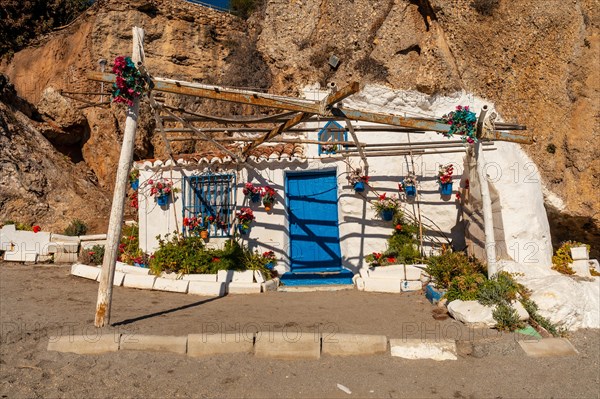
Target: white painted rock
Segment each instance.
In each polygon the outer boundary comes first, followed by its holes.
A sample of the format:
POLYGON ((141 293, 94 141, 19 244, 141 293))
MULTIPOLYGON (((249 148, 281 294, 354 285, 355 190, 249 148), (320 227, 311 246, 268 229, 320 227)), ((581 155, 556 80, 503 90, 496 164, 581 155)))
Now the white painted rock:
POLYGON ((214 282, 218 281, 217 280, 217 274, 185 274, 187 275, 183 275, 182 279, 184 280, 193 281, 214 282))
POLYGON ((364 290, 368 292, 375 292, 396 293, 400 293, 401 289, 400 285, 401 283, 399 279, 393 279, 389 280, 369 278, 364 280, 364 290))
POLYGON ((246 270, 244 271, 234 271, 232 280, 230 281, 235 282, 252 283, 254 280, 254 271, 250 270, 246 270))
POLYGON ((516 301, 511 304, 511 305, 517 312, 520 321, 525 321, 529 320, 530 317, 528 313, 523 306, 520 301, 516 301))
POLYGON ((593 281, 577 281, 570 277, 555 273, 557 275, 531 279, 517 279, 532 291, 531 299, 538 305, 539 313, 554 323, 558 324, 572 331, 582 328, 600 328, 600 278, 595 277, 593 281))
POLYGON ((425 341, 421 339, 390 339, 390 344, 391 356, 409 359, 429 359, 437 361, 452 360, 457 360, 457 353, 455 341, 436 340, 437 341, 425 341))
POLYGON ((217 274, 217 280, 218 282, 227 283, 232 281, 234 277, 234 271, 232 270, 219 270, 217 274))
POLYGON ((99 276, 101 271, 99 268, 82 264, 73 264, 71 268, 71 275, 72 275, 88 279, 96 280, 99 276))
POLYGON ((574 260, 571 266, 571 267, 577 276, 587 277, 591 277, 590 269, 589 264, 589 260, 585 259, 580 259, 578 260, 574 260))
POLYGON ((406 280, 401 282, 401 291, 406 292, 418 291, 422 290, 423 286, 422 282, 420 280, 418 281, 410 281, 406 280))
POLYGON ((485 306, 476 301, 466 301, 456 300, 448 303, 448 311, 453 318, 466 324, 478 327, 493 327, 497 324, 492 315, 493 309, 492 307, 485 306))
POLYGON ((384 279, 413 280, 420 280, 422 270, 412 265, 391 265, 389 266, 380 266, 369 270, 369 278, 384 279))
POLYGON ((571 250, 571 256, 573 260, 588 260, 589 258, 588 252, 586 246, 580 246, 578 247, 572 247, 571 250))

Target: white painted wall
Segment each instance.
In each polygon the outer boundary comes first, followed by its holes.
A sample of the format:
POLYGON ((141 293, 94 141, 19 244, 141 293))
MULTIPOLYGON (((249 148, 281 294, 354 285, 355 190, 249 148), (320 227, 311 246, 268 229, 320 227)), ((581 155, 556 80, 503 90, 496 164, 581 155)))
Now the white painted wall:
MULTIPOLYGON (((237 206, 244 206, 243 185, 248 180, 260 185, 269 184, 277 190, 277 201, 272 212, 267 214, 261 205, 252 205, 256 218, 246 242, 252 248, 261 251, 273 249, 281 260, 278 266, 279 273, 288 270, 289 262, 287 257, 289 249, 287 218, 284 193, 284 170, 320 170, 333 168, 337 171, 339 201, 338 214, 343 265, 353 270, 363 266, 363 257, 374 251, 382 251, 392 230, 391 223, 379 221, 367 200, 375 200, 378 192, 397 196, 397 187, 402 178, 411 171, 409 156, 383 157, 368 157, 371 189, 357 195, 345 180, 350 167, 338 156, 317 157, 317 145, 307 145, 305 161, 263 161, 247 169, 235 170, 235 165, 212 165, 214 173, 220 168, 237 173, 237 206)), ((496 143, 496 151, 485 152, 490 181, 500 198, 506 247, 514 252, 501 256, 514 258, 518 262, 528 262, 546 268, 550 268, 551 250, 549 228, 545 212, 539 175, 533 164, 517 144, 496 143)), ((445 241, 442 236, 450 237, 458 250, 466 247, 460 205, 453 194, 451 198, 441 198, 436 180, 439 165, 452 163, 455 169, 454 192, 459 188, 464 170, 464 153, 446 153, 442 154, 414 156, 416 172, 420 185, 420 203, 424 224, 432 227, 425 236, 427 255, 433 252, 432 246, 445 241)), ((388 113, 398 113, 399 108, 409 116, 438 117, 453 110, 456 105, 470 105, 476 113, 484 104, 493 105, 463 92, 452 97, 430 96, 415 92, 395 91, 380 86, 368 86, 350 100, 344 100, 344 106, 388 113)), ((166 210, 156 206, 153 198, 147 198, 142 183, 139 202, 140 245, 144 251, 153 252, 157 247, 156 236, 175 231, 176 221, 182 229, 182 205, 180 195, 166 210)), ((206 164, 160 169, 150 162, 139 164, 141 183, 158 173, 169 179, 171 172, 176 185, 181 187, 181 174, 189 175, 206 168, 206 164)), ((384 132, 357 132, 360 141, 369 143, 408 142, 409 137, 406 133, 384 132)), ((410 142, 427 142, 445 140, 443 136, 433 133, 419 134, 411 133, 410 142)), ((326 122, 306 124, 316 129, 306 136, 310 139, 317 139, 317 132, 326 122)), ((305 94, 309 98, 322 98, 325 93, 308 88, 305 94)), ((405 201, 402 208, 408 213, 417 214, 416 205, 405 201)), ((352 167, 360 166, 360 158, 354 157, 347 160, 352 167)), ((223 240, 211 238, 208 245, 220 245, 223 240)))

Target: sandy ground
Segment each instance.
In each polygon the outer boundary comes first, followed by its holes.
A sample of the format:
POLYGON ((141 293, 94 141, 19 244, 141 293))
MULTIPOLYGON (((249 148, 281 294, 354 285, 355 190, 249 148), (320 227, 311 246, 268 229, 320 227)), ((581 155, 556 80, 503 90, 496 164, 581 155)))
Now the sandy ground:
POLYGON ((579 352, 577 356, 537 359, 527 358, 516 342, 521 336, 466 328, 450 319, 437 321, 432 318, 432 307, 421 294, 400 295, 365 293, 352 290, 333 292, 291 293, 279 292, 246 296, 231 296, 215 299, 116 287, 113 299, 112 327, 100 331, 104 334, 125 333, 129 334, 184 335, 189 333, 242 332, 258 330, 285 330, 291 333, 314 334, 316 330, 331 338, 340 332, 384 334, 391 338, 460 339, 460 359, 452 362, 414 361, 393 358, 388 355, 344 358, 324 356, 319 361, 282 361, 257 358, 251 355, 227 355, 198 359, 175 354, 120 351, 95 357, 46 351, 48 337, 68 333, 96 335, 93 320, 98 283, 70 276, 68 266, 30 266, 0 262, 0 397, 245 397, 356 397, 379 398, 418 397, 488 398, 493 397, 600 397, 600 332, 596 330, 577 331, 569 337, 579 352), (339 382, 353 392, 349 395, 335 387, 339 382))

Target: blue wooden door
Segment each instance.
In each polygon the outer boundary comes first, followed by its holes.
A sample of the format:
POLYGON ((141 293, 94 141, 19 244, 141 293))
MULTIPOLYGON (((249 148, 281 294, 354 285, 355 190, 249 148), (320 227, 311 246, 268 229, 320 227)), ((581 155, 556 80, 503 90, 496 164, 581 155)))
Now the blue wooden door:
POLYGON ((291 271, 295 273, 300 272, 316 272, 337 271, 341 270, 341 256, 339 240, 337 198, 337 184, 335 171, 329 172, 314 172, 292 173, 287 174, 287 194, 289 218, 291 271))

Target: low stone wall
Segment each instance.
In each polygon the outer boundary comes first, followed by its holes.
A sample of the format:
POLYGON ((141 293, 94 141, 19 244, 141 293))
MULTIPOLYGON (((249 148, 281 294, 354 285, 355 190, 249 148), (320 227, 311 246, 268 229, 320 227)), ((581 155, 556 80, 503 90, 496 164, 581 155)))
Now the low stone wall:
MULTIPOLYGON (((125 264, 121 262, 117 262, 113 285, 132 288, 154 290, 204 296, 223 296, 229 294, 256 294, 269 291, 276 291, 279 284, 279 278, 266 280, 261 272, 249 270, 245 271, 232 271, 222 270, 217 274, 191 274, 181 276, 174 273, 163 273, 159 276, 151 275, 149 269, 125 264)), ((101 267, 75 263, 71 268, 72 275, 88 279, 99 281, 101 274, 101 267)))

